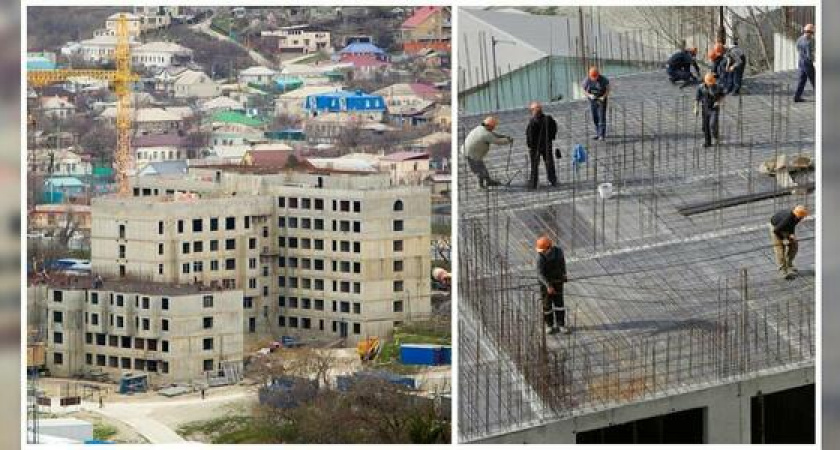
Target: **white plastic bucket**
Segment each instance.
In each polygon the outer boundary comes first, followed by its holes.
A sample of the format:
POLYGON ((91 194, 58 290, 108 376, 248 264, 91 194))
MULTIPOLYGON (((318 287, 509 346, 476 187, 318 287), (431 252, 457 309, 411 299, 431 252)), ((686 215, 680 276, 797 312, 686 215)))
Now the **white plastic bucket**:
POLYGON ((603 183, 598 185, 598 190, 599 196, 603 199, 610 199, 613 195, 613 185, 610 183, 603 183))

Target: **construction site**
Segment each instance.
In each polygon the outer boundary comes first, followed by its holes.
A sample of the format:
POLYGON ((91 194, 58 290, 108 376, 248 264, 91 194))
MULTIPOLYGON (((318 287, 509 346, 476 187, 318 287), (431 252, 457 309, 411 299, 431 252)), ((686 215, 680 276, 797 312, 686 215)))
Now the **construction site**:
MULTIPOLYGON (((820 214, 815 203, 815 101, 793 103, 796 70, 767 70, 746 76, 741 96, 728 96, 721 107, 720 140, 704 148, 700 119, 691 113, 696 88, 682 89, 669 83, 664 71, 647 69, 612 77, 606 141, 590 140, 594 130, 587 99, 544 102, 543 110, 555 118, 558 130, 554 145, 563 155, 556 159, 558 186, 527 190, 528 152, 524 137, 530 113, 523 107, 459 115, 459 143, 491 113, 499 120, 495 133, 513 137, 513 144, 494 146, 483 162, 501 186, 482 189, 463 157, 459 158, 458 290, 459 294, 459 440, 464 443, 815 443, 815 215, 820 214), (541 235, 550 238, 565 254, 568 279, 564 288, 567 334, 550 334, 545 330, 534 243, 541 235), (770 216, 797 205, 806 205, 812 215, 797 226, 799 275, 780 278, 770 237, 770 216), (580 143, 587 155, 580 159, 572 149, 580 143)), ((541 96, 523 81, 521 106, 541 96)))

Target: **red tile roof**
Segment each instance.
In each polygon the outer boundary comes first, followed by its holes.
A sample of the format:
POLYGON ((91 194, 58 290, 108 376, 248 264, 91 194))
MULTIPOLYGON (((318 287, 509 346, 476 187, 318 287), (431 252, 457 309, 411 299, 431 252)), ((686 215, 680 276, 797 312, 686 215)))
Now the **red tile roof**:
POLYGON ((401 28, 415 28, 421 24, 430 17, 443 9, 439 6, 425 6, 417 9, 412 16, 405 20, 401 26, 401 28))

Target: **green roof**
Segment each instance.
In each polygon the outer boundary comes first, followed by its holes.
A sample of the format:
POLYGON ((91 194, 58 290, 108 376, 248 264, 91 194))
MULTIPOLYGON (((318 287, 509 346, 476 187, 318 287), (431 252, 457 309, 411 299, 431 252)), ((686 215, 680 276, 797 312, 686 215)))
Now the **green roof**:
POLYGON ((265 124, 262 120, 252 117, 250 117, 242 113, 235 111, 219 111, 211 117, 211 122, 220 122, 230 124, 236 124, 254 127, 259 127, 265 124))

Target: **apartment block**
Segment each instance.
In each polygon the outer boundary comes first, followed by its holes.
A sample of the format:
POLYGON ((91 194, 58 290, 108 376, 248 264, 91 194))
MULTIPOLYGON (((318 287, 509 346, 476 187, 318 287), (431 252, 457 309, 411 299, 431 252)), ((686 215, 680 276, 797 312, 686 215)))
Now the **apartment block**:
POLYGON ((154 385, 199 380, 220 375, 229 364, 241 371, 243 354, 241 290, 213 290, 195 285, 174 285, 135 280, 121 280, 96 284, 90 277, 69 279, 30 287, 30 297, 34 296, 30 313, 39 316, 44 326, 48 351, 46 364, 53 376, 70 377, 104 373, 117 381, 124 372, 146 372, 154 385))
POLYGON ((388 174, 325 171, 272 173, 261 168, 234 167, 192 168, 184 178, 143 177, 135 180, 132 198, 107 197, 94 199, 91 242, 93 271, 109 278, 148 279, 158 283, 191 284, 215 289, 238 290, 242 296, 242 330, 247 343, 288 335, 330 341, 344 339, 349 346, 367 336, 384 336, 403 321, 425 318, 430 314, 430 193, 424 186, 392 186, 388 174))

